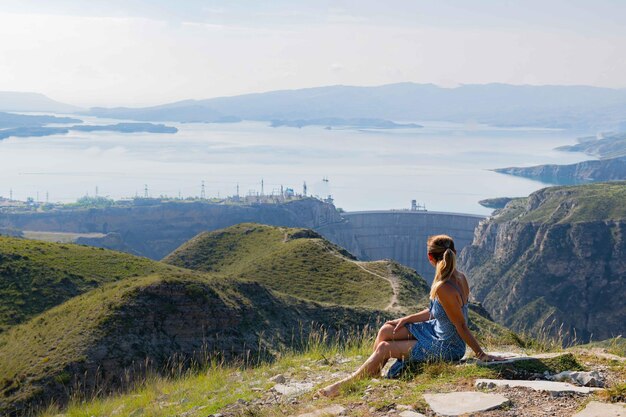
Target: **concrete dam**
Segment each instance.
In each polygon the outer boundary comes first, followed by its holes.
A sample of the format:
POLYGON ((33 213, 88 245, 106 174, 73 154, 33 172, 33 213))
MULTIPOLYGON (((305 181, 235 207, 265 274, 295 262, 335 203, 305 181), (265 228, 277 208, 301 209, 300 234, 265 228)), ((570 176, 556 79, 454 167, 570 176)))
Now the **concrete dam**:
POLYGON ((485 216, 455 213, 423 211, 410 211, 370 211, 342 213, 343 222, 324 225, 316 228, 318 232, 331 241, 345 248, 360 259, 369 260, 392 259, 414 269, 430 283, 434 275, 434 270, 428 261, 426 243, 429 236, 437 234, 448 234, 454 239, 458 254, 467 245, 472 243, 475 228, 485 216))

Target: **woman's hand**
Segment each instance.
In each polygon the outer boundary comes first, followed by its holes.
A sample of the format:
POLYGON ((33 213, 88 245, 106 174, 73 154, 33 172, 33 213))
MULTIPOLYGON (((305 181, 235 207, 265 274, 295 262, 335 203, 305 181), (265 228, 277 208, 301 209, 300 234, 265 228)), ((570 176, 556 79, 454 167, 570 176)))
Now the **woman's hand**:
POLYGON ((395 333, 401 329, 407 322, 405 318, 400 318, 398 319, 392 320, 385 323, 386 324, 388 324, 394 326, 393 333, 395 333))

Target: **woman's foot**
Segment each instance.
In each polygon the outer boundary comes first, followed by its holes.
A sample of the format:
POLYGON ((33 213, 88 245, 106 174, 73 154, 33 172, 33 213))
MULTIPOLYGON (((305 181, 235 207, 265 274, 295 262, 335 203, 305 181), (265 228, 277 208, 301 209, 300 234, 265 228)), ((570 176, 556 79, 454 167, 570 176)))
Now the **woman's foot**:
POLYGON ((324 396, 330 398, 335 397, 339 395, 340 386, 341 382, 336 383, 328 386, 324 388, 319 390, 318 393, 320 396, 324 396))

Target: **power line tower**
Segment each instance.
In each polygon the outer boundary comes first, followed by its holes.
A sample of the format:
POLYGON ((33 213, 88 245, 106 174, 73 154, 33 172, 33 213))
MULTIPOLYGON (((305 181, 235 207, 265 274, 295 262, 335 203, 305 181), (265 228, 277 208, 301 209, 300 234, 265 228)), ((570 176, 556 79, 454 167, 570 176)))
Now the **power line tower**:
POLYGON ((306 198, 307 194, 307 186, 306 181, 304 181, 303 186, 303 194, 306 198))
POLYGON ((265 195, 264 194, 264 181, 262 178, 261 183, 261 196, 265 195))
POLYGON ((149 198, 148 184, 144 184, 144 198, 149 198))
POLYGON ((239 198, 240 191, 239 190, 239 183, 237 183, 236 190, 236 197, 239 198))
POLYGON ((206 199, 205 183, 204 179, 201 183, 201 193, 200 198, 202 199, 206 199))

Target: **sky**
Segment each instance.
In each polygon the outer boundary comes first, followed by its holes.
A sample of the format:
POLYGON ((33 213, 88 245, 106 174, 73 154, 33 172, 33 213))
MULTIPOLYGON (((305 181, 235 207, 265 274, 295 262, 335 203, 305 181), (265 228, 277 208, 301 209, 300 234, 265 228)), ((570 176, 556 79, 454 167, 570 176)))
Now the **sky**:
POLYGON ((461 84, 486 83, 587 85, 626 89, 626 0, 522 0, 420 0, 298 1, 122 0, 1 0, 0 5, 0 91, 30 91, 43 93, 57 100, 80 106, 147 106, 191 98, 198 99, 265 91, 340 84, 353 85, 378 85, 406 81, 451 87, 461 84))

